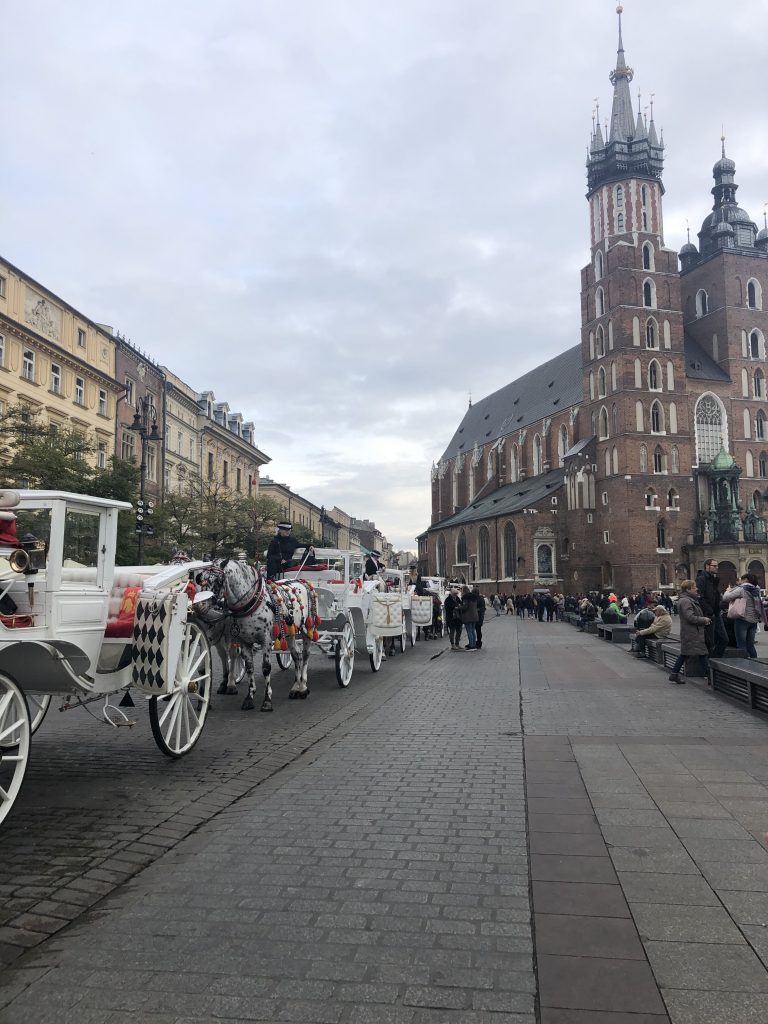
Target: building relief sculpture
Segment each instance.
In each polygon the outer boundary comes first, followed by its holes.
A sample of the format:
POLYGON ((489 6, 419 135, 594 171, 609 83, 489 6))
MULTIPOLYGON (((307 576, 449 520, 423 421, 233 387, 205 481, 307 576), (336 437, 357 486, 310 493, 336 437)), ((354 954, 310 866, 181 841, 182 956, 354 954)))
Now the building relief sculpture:
POLYGON ((25 301, 25 322, 46 337, 56 341, 60 341, 62 319, 60 310, 47 301, 43 296, 27 287, 25 301))

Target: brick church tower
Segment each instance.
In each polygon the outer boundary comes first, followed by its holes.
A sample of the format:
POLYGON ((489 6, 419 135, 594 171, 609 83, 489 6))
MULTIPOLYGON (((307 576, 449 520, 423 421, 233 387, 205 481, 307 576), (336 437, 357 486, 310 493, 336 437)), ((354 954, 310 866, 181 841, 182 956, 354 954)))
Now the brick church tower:
POLYGON ((685 542, 690 524, 679 522, 681 504, 691 510, 691 436, 687 413, 683 316, 676 252, 665 247, 663 231, 663 142, 658 136, 652 110, 648 124, 639 109, 635 117, 630 90, 634 73, 624 57, 620 6, 617 66, 610 76, 613 87, 612 115, 604 133, 597 117, 587 162, 591 262, 582 272, 582 347, 584 403, 582 435, 596 438, 577 465, 569 466, 568 510, 588 508, 584 530, 570 530, 591 548, 591 563, 602 565, 601 578, 592 584, 634 591, 650 578, 670 583, 675 569, 670 558, 685 542))

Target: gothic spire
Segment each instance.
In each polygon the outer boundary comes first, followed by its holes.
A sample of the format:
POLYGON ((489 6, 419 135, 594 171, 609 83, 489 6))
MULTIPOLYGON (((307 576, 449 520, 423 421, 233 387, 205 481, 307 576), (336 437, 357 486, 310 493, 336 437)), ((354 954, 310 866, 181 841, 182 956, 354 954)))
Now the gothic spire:
POLYGON ((619 31, 617 61, 616 69, 611 73, 610 80, 614 87, 614 92, 610 132, 610 141, 628 141, 633 137, 635 128, 635 121, 633 113, 631 96, 629 87, 634 75, 633 69, 628 66, 626 62, 622 34, 622 19, 623 7, 620 3, 616 8, 619 21, 619 31))

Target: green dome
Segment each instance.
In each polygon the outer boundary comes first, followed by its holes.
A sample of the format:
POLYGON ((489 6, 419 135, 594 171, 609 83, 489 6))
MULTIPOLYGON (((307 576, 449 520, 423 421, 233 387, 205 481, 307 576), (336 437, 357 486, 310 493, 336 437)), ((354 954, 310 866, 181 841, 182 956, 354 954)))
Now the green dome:
POLYGON ((722 445, 721 448, 714 460, 712 464, 713 468, 717 470, 729 470, 735 465, 735 461, 722 445))

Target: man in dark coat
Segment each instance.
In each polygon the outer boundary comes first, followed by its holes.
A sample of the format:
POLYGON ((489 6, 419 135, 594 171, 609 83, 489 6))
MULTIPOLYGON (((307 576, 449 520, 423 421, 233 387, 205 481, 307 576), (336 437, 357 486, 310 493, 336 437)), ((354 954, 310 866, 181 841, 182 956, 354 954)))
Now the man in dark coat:
POLYGON ((705 630, 707 646, 712 657, 722 657, 728 645, 728 636, 723 621, 721 612, 722 592, 718 573, 719 565, 717 559, 709 559, 697 576, 695 581, 699 602, 703 615, 711 620, 705 630))
POLYGON ((381 552, 376 550, 372 550, 366 559, 365 566, 365 575, 368 579, 383 571, 386 568, 380 560, 381 552))
MULTIPOLYGON (((283 521, 277 524, 277 533, 270 543, 267 552, 267 576, 271 579, 277 579, 292 562, 295 551, 302 545, 291 535, 292 523, 283 521)), ((308 564, 315 560, 311 553, 307 560, 308 564)))
POLYGON ((475 628, 477 648, 482 648, 482 630, 486 608, 486 603, 485 599, 480 593, 478 588, 474 587, 472 592, 475 597, 477 602, 478 618, 475 628))

